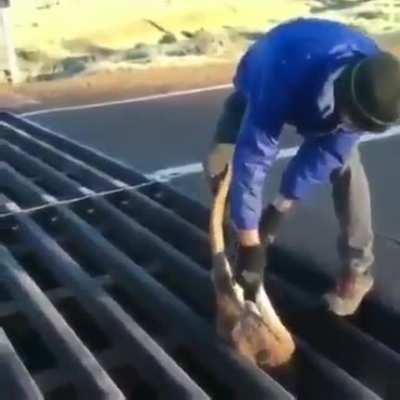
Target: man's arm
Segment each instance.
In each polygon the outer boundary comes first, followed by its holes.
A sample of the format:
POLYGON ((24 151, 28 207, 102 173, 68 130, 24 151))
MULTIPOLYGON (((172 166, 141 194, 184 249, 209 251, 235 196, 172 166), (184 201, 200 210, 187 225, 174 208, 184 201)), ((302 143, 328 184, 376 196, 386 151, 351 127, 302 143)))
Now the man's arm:
POLYGON ((262 195, 265 179, 271 166, 275 160, 278 152, 278 140, 283 124, 283 120, 272 113, 267 125, 262 127, 256 122, 251 109, 248 109, 245 115, 236 148, 233 160, 233 176, 231 188, 231 195, 232 217, 234 223, 238 230, 238 234, 239 242, 244 246, 251 246, 258 245, 260 241, 258 230, 262 207, 262 195))
POLYGON ((283 176, 280 189, 281 195, 288 199, 299 200, 304 198, 314 185, 321 184, 329 182, 333 172, 343 167, 349 158, 351 153, 361 138, 360 134, 341 131, 336 133, 323 136, 314 139, 308 140, 303 144, 296 155, 291 161, 283 176))
POLYGON ((259 230, 262 207, 262 197, 265 178, 278 153, 278 138, 283 126, 282 113, 266 113, 266 117, 270 116, 265 124, 260 124, 254 115, 252 110, 248 107, 243 121, 233 160, 233 177, 231 185, 231 213, 232 219, 238 230, 238 237, 239 243, 235 273, 235 278, 244 291, 245 299, 254 300, 263 281, 263 272, 266 265, 265 247, 261 244, 259 230))

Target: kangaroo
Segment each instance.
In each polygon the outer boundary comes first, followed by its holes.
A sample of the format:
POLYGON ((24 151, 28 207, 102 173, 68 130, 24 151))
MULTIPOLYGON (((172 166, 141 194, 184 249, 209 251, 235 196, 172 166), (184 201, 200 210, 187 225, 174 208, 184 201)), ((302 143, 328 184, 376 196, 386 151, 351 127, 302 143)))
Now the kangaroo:
POLYGON ((243 290, 234 279, 233 271, 225 251, 225 243, 223 225, 225 207, 232 175, 232 166, 228 165, 220 182, 214 201, 211 213, 209 233, 213 264, 211 276, 216 296, 216 325, 217 333, 242 355, 263 369, 268 370, 284 365, 290 360, 295 350, 295 346, 292 336, 285 327, 276 313, 262 285, 256 296, 256 302, 247 301, 244 299, 243 290))

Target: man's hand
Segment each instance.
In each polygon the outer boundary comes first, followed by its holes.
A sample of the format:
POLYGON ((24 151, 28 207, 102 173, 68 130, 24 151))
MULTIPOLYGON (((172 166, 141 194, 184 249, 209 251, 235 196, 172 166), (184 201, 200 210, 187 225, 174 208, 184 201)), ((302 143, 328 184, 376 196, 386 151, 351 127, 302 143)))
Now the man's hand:
POLYGON ((264 210, 260 222, 259 229, 251 230, 241 230, 237 231, 239 244, 236 271, 236 280, 243 289, 245 293, 245 298, 254 301, 257 292, 259 288, 263 283, 264 271, 267 263, 266 250, 266 246, 274 241, 281 223, 286 215, 293 207, 296 202, 278 196, 278 199, 264 210))
POLYGON ((244 296, 246 300, 255 301, 255 298, 258 291, 263 282, 264 271, 266 263, 266 255, 264 246, 260 244, 257 245, 247 246, 240 245, 238 249, 237 259, 237 263, 235 271, 235 278, 237 282, 242 288, 244 291, 244 296))
POLYGON ((283 196, 279 195, 274 202, 264 209, 261 218, 259 226, 259 233, 261 242, 266 244, 273 243, 278 233, 280 227, 287 214, 295 208, 296 201, 284 198, 283 196))
POLYGON ((239 244, 243 246, 256 246, 263 242, 265 244, 273 242, 278 232, 280 226, 285 217, 296 205, 296 201, 287 199, 280 195, 276 199, 274 202, 264 209, 260 220, 259 229, 247 230, 238 230, 237 232, 239 244))

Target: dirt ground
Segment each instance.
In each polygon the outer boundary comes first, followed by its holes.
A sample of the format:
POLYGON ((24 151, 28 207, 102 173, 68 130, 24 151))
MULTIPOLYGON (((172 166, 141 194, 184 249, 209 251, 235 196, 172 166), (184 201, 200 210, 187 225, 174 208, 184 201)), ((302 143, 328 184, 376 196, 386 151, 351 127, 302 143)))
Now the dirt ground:
POLYGON ((235 63, 220 63, 206 65, 192 66, 153 68, 147 70, 108 72, 100 72, 93 75, 46 82, 40 82, 25 84, 15 87, 3 85, 0 89, 0 108, 19 112, 51 107, 82 104, 116 100, 158 93, 165 93, 177 90, 189 89, 228 83, 230 82, 235 68, 235 63))

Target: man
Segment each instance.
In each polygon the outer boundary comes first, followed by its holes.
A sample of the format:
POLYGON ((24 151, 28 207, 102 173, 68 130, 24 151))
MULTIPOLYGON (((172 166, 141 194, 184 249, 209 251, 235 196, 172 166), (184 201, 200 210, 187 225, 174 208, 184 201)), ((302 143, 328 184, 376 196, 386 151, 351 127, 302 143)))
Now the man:
POLYGON ((361 162, 357 145, 365 132, 380 134, 398 121, 400 113, 400 64, 394 56, 381 50, 374 41, 358 31, 336 22, 313 19, 298 19, 278 26, 253 45, 241 60, 234 81, 235 90, 226 101, 224 111, 219 121, 216 136, 204 167, 213 191, 227 163, 233 159, 233 175, 230 198, 232 219, 237 231, 239 245, 237 257, 236 280, 244 288, 246 297, 251 300, 263 280, 263 271, 266 264, 265 245, 273 241, 283 218, 298 202, 302 200, 314 185, 331 182, 336 214, 340 224, 339 250, 344 270, 335 289, 324 296, 330 310, 339 315, 349 315, 355 312, 364 297, 374 284, 370 269, 374 261, 369 185, 361 162), (278 198, 262 212, 262 190, 265 179, 277 155, 279 137, 285 123, 295 126, 304 141, 298 152, 292 159, 283 175, 278 198))

